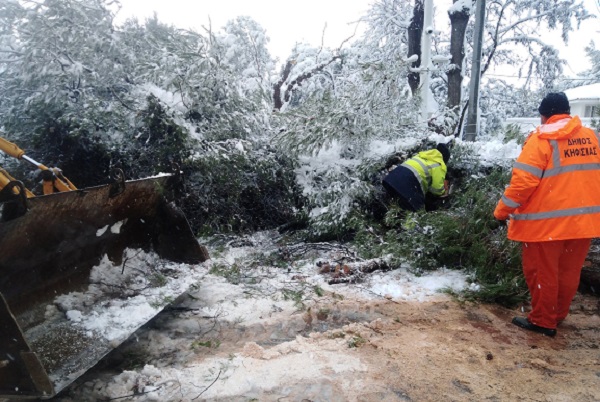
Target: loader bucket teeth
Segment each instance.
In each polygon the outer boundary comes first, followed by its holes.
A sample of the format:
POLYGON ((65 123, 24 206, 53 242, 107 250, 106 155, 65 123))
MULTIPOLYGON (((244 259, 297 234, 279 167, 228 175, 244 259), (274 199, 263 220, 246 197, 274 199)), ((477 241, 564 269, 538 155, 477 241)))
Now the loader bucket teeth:
MULTIPOLYGON (((197 242, 183 213, 168 201, 176 176, 163 176, 155 178, 122 182, 116 195, 112 185, 101 186, 31 198, 27 200, 28 208, 24 214, 0 223, 0 397, 19 398, 50 398, 90 368, 148 320, 141 322, 126 335, 110 341, 99 335, 75 326, 61 315, 50 320, 45 317, 48 306, 53 306, 57 297, 86 290, 90 285, 92 268, 108 257, 114 264, 121 264, 126 249, 139 249, 158 254, 163 259, 179 263, 196 264, 209 259, 206 249, 197 242)), ((186 274, 164 278, 164 282, 181 280, 186 274)), ((108 294, 102 297, 125 300, 128 296, 108 294)), ((170 271, 166 269, 160 276, 168 276, 170 271)))

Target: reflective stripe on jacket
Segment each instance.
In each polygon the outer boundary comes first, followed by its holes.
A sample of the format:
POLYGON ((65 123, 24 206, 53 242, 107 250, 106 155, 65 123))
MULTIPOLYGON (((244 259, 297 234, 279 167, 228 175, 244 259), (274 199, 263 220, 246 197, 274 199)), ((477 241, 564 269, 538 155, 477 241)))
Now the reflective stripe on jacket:
POLYGON ((598 137, 594 131, 583 126, 578 116, 556 115, 549 118, 546 124, 540 126, 529 136, 514 166, 510 184, 495 209, 494 216, 501 220, 511 217, 508 232, 508 238, 516 241, 531 242, 600 237, 600 147, 598 137))
POLYGON ((420 183, 423 194, 427 194, 428 191, 435 195, 443 195, 444 191, 444 182, 447 170, 447 168, 443 160, 442 154, 436 149, 429 150, 420 152, 415 156, 405 161, 402 165, 411 170, 420 183))

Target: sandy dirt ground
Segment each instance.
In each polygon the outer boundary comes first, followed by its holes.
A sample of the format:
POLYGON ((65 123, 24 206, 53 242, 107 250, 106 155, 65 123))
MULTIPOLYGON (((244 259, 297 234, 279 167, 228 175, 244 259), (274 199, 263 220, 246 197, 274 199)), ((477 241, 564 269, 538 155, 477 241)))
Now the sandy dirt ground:
MULTIPOLYGON (((306 311, 289 314, 275 311, 267 320, 249 325, 213 322, 212 331, 203 331, 204 339, 218 339, 218 347, 203 347, 184 357, 173 357, 182 344, 173 343, 168 347, 156 346, 168 339, 192 339, 191 335, 169 333, 169 328, 182 329, 181 323, 173 324, 187 313, 165 312, 62 395, 53 400, 60 401, 109 400, 127 389, 115 391, 116 384, 110 381, 111 376, 133 364, 133 355, 141 358, 137 365, 148 364, 167 369, 177 362, 179 383, 170 391, 165 387, 152 395, 144 394, 118 400, 138 400, 301 401, 600 401, 600 303, 598 297, 577 295, 570 316, 560 327, 556 338, 549 338, 517 328, 509 322, 514 315, 525 315, 526 307, 510 310, 495 305, 461 304, 444 295, 427 302, 380 300, 363 300, 356 298, 337 299, 327 295, 317 300, 306 311), (232 367, 213 370, 203 385, 193 379, 194 369, 214 359, 229 360, 232 367), (243 388, 242 383, 253 384, 243 388)), ((154 384, 165 383, 166 374, 164 370, 154 378, 154 384)), ((198 328, 207 328, 210 319, 198 328)))
POLYGON ((359 283, 330 285, 319 261, 334 261, 348 251, 344 248, 300 245, 287 268, 270 265, 269 253, 278 249, 272 233, 258 233, 242 242, 228 243, 227 254, 212 253, 214 258, 201 267, 205 275, 187 292, 52 400, 56 402, 145 401, 228 401, 239 402, 262 401, 324 401, 600 401, 600 299, 596 296, 578 294, 572 304, 570 314, 552 339, 511 325, 512 316, 528 314, 527 304, 509 309, 497 305, 462 303, 439 290, 470 285, 462 273, 444 269, 416 276, 405 269, 372 272, 362 277, 359 283))

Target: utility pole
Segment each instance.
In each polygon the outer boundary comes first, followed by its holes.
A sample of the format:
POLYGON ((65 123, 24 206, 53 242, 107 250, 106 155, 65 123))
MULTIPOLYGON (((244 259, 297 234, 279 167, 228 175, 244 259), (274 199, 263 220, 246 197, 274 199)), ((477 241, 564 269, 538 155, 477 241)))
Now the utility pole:
POLYGON ((482 50, 483 34, 485 22, 485 0, 476 0, 477 4, 476 6, 474 40, 472 64, 471 77, 469 92, 469 101, 467 117, 467 121, 464 138, 465 141, 475 141, 479 126, 478 118, 479 96, 479 90, 481 74, 481 66, 482 50))
POLYGON ((431 46, 433 30, 433 0, 425 0, 424 5, 424 24, 421 43, 421 64, 420 68, 421 76, 421 116, 424 122, 428 122, 430 112, 429 108, 432 100, 432 95, 430 87, 430 79, 432 67, 431 56, 431 46))

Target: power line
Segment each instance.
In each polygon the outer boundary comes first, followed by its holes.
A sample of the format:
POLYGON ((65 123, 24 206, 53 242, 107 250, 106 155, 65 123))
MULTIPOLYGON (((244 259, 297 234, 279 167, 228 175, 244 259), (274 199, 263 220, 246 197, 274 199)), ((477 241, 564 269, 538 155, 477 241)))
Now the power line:
MULTIPOLYGON (((486 76, 491 77, 502 77, 506 78, 527 79, 531 79, 531 77, 526 77, 510 75, 496 74, 494 74, 486 73, 486 76)), ((584 81, 598 79, 595 77, 588 77, 586 78, 563 78, 560 80, 567 81, 584 81)))

